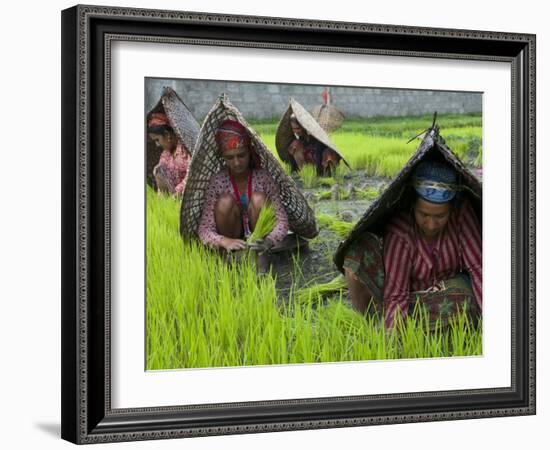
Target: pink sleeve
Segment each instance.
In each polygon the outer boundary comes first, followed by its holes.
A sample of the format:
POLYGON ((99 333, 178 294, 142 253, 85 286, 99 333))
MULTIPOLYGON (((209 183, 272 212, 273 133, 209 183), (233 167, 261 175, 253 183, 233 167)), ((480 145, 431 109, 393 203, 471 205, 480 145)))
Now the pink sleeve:
POLYGON ((181 194, 184 191, 187 179, 188 172, 191 158, 183 146, 180 150, 181 156, 181 162, 178 168, 178 175, 182 177, 181 182, 176 186, 175 191, 177 194, 181 194))
POLYGON ((214 214, 214 208, 219 195, 221 180, 219 174, 218 174, 211 177, 206 193, 206 197, 198 230, 198 236, 203 243, 212 247, 219 247, 223 236, 217 233, 214 214))
POLYGON ((163 166, 167 167, 168 166, 169 158, 171 157, 169 152, 167 150, 163 150, 160 155, 159 160, 157 164, 157 166, 163 166))
POLYGON ((481 228, 478 220, 469 201, 465 201, 461 207, 458 219, 462 236, 461 235, 462 249, 462 256, 464 265, 472 280, 472 286, 477 303, 480 309, 482 308, 482 251, 481 228))
POLYGON ((386 328, 390 328, 394 325, 395 316, 398 310, 400 311, 402 316, 406 316, 408 309, 410 283, 411 261, 411 250, 409 244, 402 238, 390 233, 386 236, 384 244, 384 264, 385 268, 384 295, 385 323, 386 328))
POLYGON ((282 241, 288 233, 289 227, 288 217, 281 200, 279 190, 273 179, 269 175, 267 172, 261 172, 261 184, 266 195, 274 206, 276 215, 276 223, 274 228, 270 234, 265 238, 272 243, 276 244, 282 241))

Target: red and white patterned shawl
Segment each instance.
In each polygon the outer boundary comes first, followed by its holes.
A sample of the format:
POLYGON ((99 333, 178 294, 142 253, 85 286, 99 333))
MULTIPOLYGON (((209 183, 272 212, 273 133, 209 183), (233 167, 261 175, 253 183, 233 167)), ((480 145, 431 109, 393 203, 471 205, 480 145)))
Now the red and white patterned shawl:
POLYGON ((384 241, 384 264, 385 268, 384 301, 385 319, 386 327, 391 327, 398 308, 404 317, 407 313, 410 293, 425 290, 464 271, 470 275, 474 294, 480 310, 482 306, 482 251, 481 228, 470 202, 465 199, 457 210, 453 211, 448 223, 434 244, 431 250, 419 234, 412 215, 404 213, 397 214, 387 225, 384 241))

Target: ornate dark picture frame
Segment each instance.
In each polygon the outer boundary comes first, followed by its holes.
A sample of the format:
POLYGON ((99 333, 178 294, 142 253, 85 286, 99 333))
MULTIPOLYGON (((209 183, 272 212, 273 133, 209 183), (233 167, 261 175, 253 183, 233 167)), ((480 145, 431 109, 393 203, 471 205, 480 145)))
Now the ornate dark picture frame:
POLYGON ((301 20, 88 6, 76 6, 62 12, 62 438, 79 444, 90 443, 322 428, 535 414, 535 35, 524 34, 301 20), (512 106, 511 128, 512 142, 512 261, 511 386, 503 388, 320 398, 124 410, 111 407, 110 299, 110 181, 110 48, 115 40, 166 43, 181 42, 214 45, 405 56, 507 62, 511 64, 512 106))

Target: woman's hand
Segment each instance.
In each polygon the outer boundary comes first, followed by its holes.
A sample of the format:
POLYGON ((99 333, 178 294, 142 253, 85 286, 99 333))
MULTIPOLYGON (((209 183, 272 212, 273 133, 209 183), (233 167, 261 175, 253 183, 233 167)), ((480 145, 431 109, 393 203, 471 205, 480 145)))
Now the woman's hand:
POLYGON ((289 145, 288 149, 288 153, 289 153, 293 156, 297 153, 302 153, 304 152, 304 148, 303 144, 299 141, 295 140, 289 145))
POLYGON ((229 252, 236 250, 241 250, 245 248, 246 244, 244 240, 225 237, 223 237, 220 243, 220 246, 229 252))
POLYGON ((259 239, 255 241, 248 244, 248 247, 252 250, 256 251, 258 254, 262 254, 272 248, 274 244, 269 240, 265 239, 259 239))

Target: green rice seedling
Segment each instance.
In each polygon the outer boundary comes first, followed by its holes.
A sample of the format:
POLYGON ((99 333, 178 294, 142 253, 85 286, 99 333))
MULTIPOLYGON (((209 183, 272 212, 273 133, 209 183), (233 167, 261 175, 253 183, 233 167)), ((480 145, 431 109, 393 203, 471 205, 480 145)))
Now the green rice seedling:
POLYGON ((331 187, 336 184, 336 180, 334 178, 328 177, 318 177, 317 182, 318 185, 324 187, 331 187))
POLYGON ((347 237, 355 225, 355 223, 348 222, 337 220, 335 220, 329 227, 330 230, 335 232, 340 238, 343 238, 347 237))
POLYGON ((481 125, 479 126, 450 127, 441 128, 440 133, 446 140, 451 137, 459 137, 463 139, 470 138, 482 139, 482 129, 481 125))
MULTIPOLYGON (((337 134, 348 133, 361 133, 379 136, 390 136, 403 138, 407 140, 424 130, 432 123, 433 115, 429 114, 425 115, 410 117, 384 117, 382 116, 365 119, 349 119, 345 121, 340 129, 333 134, 333 139, 337 134)), ((438 114, 438 123, 443 131, 450 127, 480 127, 482 122, 481 115, 477 113, 471 114, 438 114)))
POLYGON ((338 185, 334 185, 331 190, 327 192, 323 192, 321 195, 321 199, 329 200, 327 199, 339 201, 344 200, 348 200, 352 197, 349 191, 347 191, 338 185))
POLYGON ((342 184, 344 180, 344 177, 347 172, 348 174, 350 169, 343 163, 341 161, 333 170, 332 177, 337 184, 342 184))
POLYGON ((336 218, 328 214, 324 213, 316 213, 316 219, 320 227, 328 229, 336 233, 340 237, 346 237, 355 225, 355 223, 343 221, 336 218))
POLYGON ((275 135, 279 121, 280 120, 275 117, 271 119, 251 120, 249 122, 252 127, 258 134, 263 135, 267 135, 271 134, 275 135))
POLYGON ((343 189, 338 189, 337 194, 337 199, 340 200, 348 200, 351 198, 351 194, 350 192, 343 189))
POLYGON ((323 213, 317 213, 316 215, 316 219, 320 227, 324 228, 328 228, 333 222, 335 220, 336 220, 334 217, 329 214, 323 213))
POLYGON ((446 140, 446 144, 452 151, 456 155, 463 161, 467 160, 470 149, 470 144, 468 141, 455 139, 456 138, 450 138, 446 140))
POLYGON ((276 215, 274 206, 268 201, 260 211, 257 222, 251 234, 248 239, 249 242, 253 242, 264 238, 272 231, 276 224, 276 215))
POLYGON ((370 187, 366 189, 357 189, 355 192, 356 198, 362 200, 373 200, 379 197, 380 193, 379 191, 374 188, 370 187))
POLYGON ((405 358, 422 357, 426 357, 426 346, 425 341, 430 332, 429 315, 427 310, 420 302, 416 302, 414 307, 404 319, 400 314, 396 321, 400 339, 401 349, 401 353, 405 358))
POLYGON ((320 200, 330 200, 332 197, 332 191, 330 190, 323 190, 325 191, 318 192, 316 195, 317 199, 320 200))
POLYGON ((281 165, 282 166, 285 173, 290 177, 292 177, 293 174, 292 165, 285 161, 280 161, 281 165))
MULTIPOLYGON (((417 148, 413 143, 408 144, 405 140, 400 138, 371 136, 363 134, 358 134, 347 133, 334 138, 343 155, 351 166, 353 170, 363 170, 372 175, 386 175, 381 168, 387 158, 397 158, 404 165, 417 148)), ((394 176, 398 169, 389 175, 394 176)))
POLYGON ((297 286, 303 285, 304 281, 304 276, 300 257, 299 248, 297 253, 291 255, 292 263, 292 270, 291 277, 293 282, 291 288, 291 294, 297 289, 297 286))
MULTIPOLYGON (((147 191, 146 340, 146 363, 149 370, 160 369, 237 366, 244 365, 370 360, 482 354, 482 322, 475 326, 465 320, 427 332, 430 323, 425 318, 409 316, 405 333, 384 330, 383 318, 376 315, 363 317, 352 309, 345 298, 345 288, 327 295, 310 295, 311 301, 298 302, 297 286, 312 288, 314 280, 305 280, 300 255, 293 255, 292 284, 284 296, 276 290, 273 275, 257 276, 252 257, 231 262, 197 242, 182 241, 179 232, 179 201, 169 197, 158 197, 149 187, 147 191)), ((406 146, 402 144, 425 126, 431 119, 413 118, 404 122, 391 118, 370 121, 356 120, 346 121, 344 128, 333 135, 344 155, 354 168, 373 174, 391 173, 394 167, 381 161, 391 157, 404 162, 416 149, 419 140, 406 146), (365 131, 369 131, 385 139, 377 141, 365 131)), ((450 117, 444 126, 457 128, 456 139, 471 143, 476 139, 473 132, 464 138, 460 137, 460 127, 481 127, 480 115, 450 117)), ((275 156, 274 137, 277 121, 260 124, 259 132, 275 156)), ((330 230, 337 218, 318 214, 319 225, 330 230)), ((438 122, 443 126, 443 115, 438 122)))
POLYGON ((483 154, 482 147, 480 144, 479 149, 479 150, 476 158, 474 162, 474 165, 479 168, 481 168, 483 165, 483 154))
POLYGON ((309 189, 317 187, 318 183, 318 179, 315 166, 311 164, 305 164, 301 169, 299 173, 303 183, 305 189, 309 189))
POLYGON ((449 320, 449 327, 448 336, 453 356, 480 355, 482 352, 481 340, 471 338, 476 334, 474 325, 469 317, 467 312, 469 305, 465 304, 460 312, 452 316, 449 320))
POLYGON ((333 293, 339 293, 343 290, 348 288, 345 279, 341 274, 329 282, 320 284, 314 284, 308 287, 299 290, 295 292, 294 299, 299 303, 309 303, 316 300, 333 293))
POLYGON ((457 156, 462 160, 466 162, 475 157, 472 155, 477 155, 482 141, 482 129, 480 125, 475 127, 456 127, 443 129, 441 133, 445 136, 446 143, 457 156))
MULTIPOLYGON (((371 175, 393 176, 408 159, 416 149, 419 139, 407 145, 407 141, 429 125, 432 119, 431 114, 417 117, 402 117, 359 119, 346 120, 341 129, 332 134, 332 139, 354 170, 364 170, 371 175), (391 156, 394 162, 385 163, 380 162, 391 156)), ((480 114, 463 115, 447 114, 438 116, 442 136, 446 139, 449 146, 461 159, 466 160, 473 153, 477 154, 477 148, 480 144, 482 136, 481 119, 480 114)), ((270 123, 262 121, 256 125, 258 133, 276 158, 281 161, 275 148, 275 133, 277 122, 270 123)), ((348 168, 339 163, 332 177, 336 183, 340 183, 342 175, 348 168)), ((306 188, 316 187, 315 181, 312 176, 308 176, 307 181, 302 177, 306 188)))

